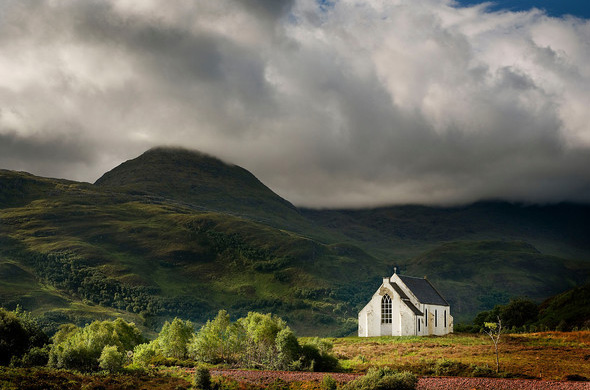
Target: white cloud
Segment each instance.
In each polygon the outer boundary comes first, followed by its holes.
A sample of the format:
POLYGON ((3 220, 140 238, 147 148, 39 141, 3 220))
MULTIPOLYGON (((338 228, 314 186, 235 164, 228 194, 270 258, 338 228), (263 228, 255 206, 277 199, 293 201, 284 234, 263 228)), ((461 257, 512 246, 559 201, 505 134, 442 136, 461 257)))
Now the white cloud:
POLYGON ((590 114, 586 102, 590 101, 590 22, 573 18, 550 18, 539 11, 487 13, 485 7, 457 8, 452 1, 374 0, 370 1, 340 0, 323 9, 313 0, 220 0, 212 2, 174 1, 86 1, 3 1, 0 22, 0 132, 0 167, 93 182, 106 170, 154 145, 173 144, 199 149, 246 167, 280 194, 298 205, 331 207, 405 203, 456 203, 491 198, 531 201, 590 201, 590 114))

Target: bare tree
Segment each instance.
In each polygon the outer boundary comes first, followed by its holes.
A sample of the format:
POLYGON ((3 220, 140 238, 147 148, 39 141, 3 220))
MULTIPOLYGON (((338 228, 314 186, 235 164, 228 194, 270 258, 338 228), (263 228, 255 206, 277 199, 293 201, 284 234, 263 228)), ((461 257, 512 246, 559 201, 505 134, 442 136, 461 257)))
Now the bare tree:
POLYGON ((490 336, 494 345, 496 357, 496 373, 499 373, 500 366, 499 365, 499 355, 498 346, 502 332, 502 323, 499 315, 497 318, 497 322, 485 322, 483 331, 490 336))

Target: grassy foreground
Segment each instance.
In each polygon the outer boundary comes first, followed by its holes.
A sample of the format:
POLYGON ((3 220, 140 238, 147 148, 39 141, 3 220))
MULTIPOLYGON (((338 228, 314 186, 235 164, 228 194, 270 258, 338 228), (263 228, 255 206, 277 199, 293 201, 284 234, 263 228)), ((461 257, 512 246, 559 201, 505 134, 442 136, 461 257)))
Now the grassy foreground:
MULTIPOLYGON (((364 372, 371 366, 387 366, 411 371, 419 375, 444 376, 485 376, 486 372, 494 376, 494 361, 493 348, 485 335, 471 334, 454 334, 443 337, 425 337, 333 338, 334 349, 344 368, 354 372, 364 372)), ((526 334, 504 334, 500 347, 501 376, 539 378, 547 380, 590 379, 590 331, 576 332, 549 332, 526 334)), ((152 389, 192 389, 192 375, 184 368, 151 369, 146 372, 125 373, 110 375, 104 373, 84 374, 46 368, 14 368, 0 367, 0 388, 5 389, 152 389)), ((215 381, 224 384, 223 388, 257 389, 261 387, 216 377, 215 381)), ((282 386, 268 388, 290 388, 321 389, 321 382, 311 382, 286 383, 282 386)))
MULTIPOLYGON (((465 376, 486 376, 495 374, 495 356, 491 341, 487 335, 479 334, 453 334, 443 337, 395 337, 361 338, 356 337, 331 339, 334 344, 334 350, 344 368, 357 372, 363 372, 372 366, 388 366, 399 369, 406 369, 420 375, 465 376)), ((577 332, 550 332, 523 334, 504 334, 499 346, 501 375, 507 376, 537 378, 551 380, 563 380, 576 375, 590 379, 590 331, 577 332)))

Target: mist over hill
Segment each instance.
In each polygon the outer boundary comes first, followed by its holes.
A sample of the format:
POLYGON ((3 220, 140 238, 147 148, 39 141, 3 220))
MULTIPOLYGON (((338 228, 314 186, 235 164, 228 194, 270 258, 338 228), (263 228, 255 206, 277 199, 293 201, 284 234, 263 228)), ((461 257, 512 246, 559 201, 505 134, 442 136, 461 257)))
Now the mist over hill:
POLYGON ((122 316, 154 329, 166 319, 176 316, 203 323, 222 308, 237 318, 252 310, 277 313, 303 335, 343 335, 356 331, 356 315, 379 285, 382 277, 392 274, 394 265, 409 275, 427 276, 450 301, 456 321, 467 321, 477 312, 522 295, 539 301, 586 282, 590 271, 590 247, 586 225, 590 217, 589 205, 564 204, 543 206, 493 202, 484 202, 458 207, 403 206, 356 210, 323 210, 299 209, 276 194, 245 169, 193 151, 175 148, 154 148, 106 173, 94 184, 43 178, 20 172, 0 170, 0 304, 11 308, 19 304, 44 318, 48 327, 68 321, 83 323, 89 319, 122 316))

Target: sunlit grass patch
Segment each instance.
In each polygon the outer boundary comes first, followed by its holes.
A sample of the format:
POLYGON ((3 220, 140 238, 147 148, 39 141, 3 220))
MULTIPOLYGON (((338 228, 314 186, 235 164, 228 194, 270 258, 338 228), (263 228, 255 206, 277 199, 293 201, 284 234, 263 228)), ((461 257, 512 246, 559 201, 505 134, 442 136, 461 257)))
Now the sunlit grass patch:
MULTIPOLYGON (((494 350, 486 335, 476 334, 454 334, 441 337, 390 337, 362 338, 354 337, 333 339, 335 353, 341 358, 342 366, 348 370, 355 372, 363 372, 372 366, 386 366, 402 369, 407 369, 423 375, 446 375, 442 372, 456 372, 466 376, 484 376, 492 366, 495 370, 494 350)), ((547 379, 563 379, 568 375, 590 373, 590 332, 551 332, 544 333, 504 335, 499 345, 500 357, 501 375, 542 378, 547 379)))

